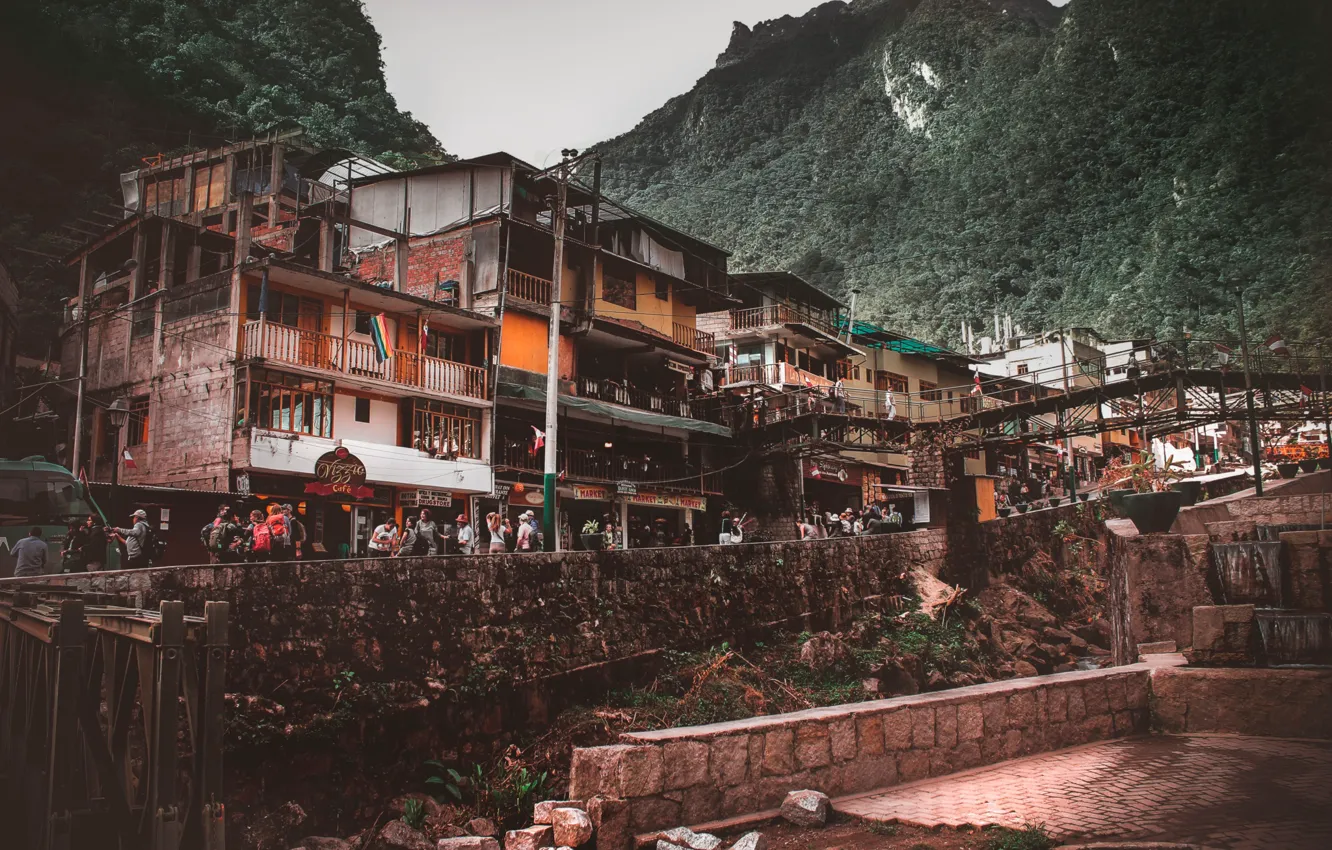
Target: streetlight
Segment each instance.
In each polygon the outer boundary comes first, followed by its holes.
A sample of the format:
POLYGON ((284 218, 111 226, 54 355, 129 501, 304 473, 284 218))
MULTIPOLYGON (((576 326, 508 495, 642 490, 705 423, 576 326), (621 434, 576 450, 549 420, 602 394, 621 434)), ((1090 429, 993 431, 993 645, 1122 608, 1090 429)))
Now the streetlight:
POLYGON ((118 485, 118 472, 122 457, 120 438, 121 431, 128 417, 130 410, 129 401, 122 396, 115 399, 107 409, 106 414, 114 436, 114 451, 112 471, 112 485, 118 485))

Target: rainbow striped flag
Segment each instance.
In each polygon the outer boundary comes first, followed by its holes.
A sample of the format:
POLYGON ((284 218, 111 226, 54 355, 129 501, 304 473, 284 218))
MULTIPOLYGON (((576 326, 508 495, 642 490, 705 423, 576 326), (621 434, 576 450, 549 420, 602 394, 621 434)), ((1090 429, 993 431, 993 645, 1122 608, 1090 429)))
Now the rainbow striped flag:
POLYGON ((390 340, 388 325, 384 314, 380 313, 372 317, 370 323, 370 332, 378 360, 382 363, 394 356, 394 349, 390 340))

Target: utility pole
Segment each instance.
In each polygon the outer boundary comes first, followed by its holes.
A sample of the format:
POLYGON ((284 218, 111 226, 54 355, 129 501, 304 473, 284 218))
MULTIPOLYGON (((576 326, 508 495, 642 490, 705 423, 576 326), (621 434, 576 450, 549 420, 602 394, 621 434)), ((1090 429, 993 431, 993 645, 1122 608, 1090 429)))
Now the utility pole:
POLYGON ((88 258, 85 254, 80 265, 80 296, 78 305, 80 330, 80 354, 73 441, 70 465, 71 474, 79 479, 81 455, 83 447, 83 424, 90 328, 91 288, 91 274, 88 264, 88 258))
POLYGON ((854 324, 856 312, 856 303, 859 289, 854 287, 850 289, 850 298, 847 322, 847 341, 848 345, 852 342, 854 331, 854 324))
MULTIPOLYGON (((1058 427, 1063 433, 1067 404, 1070 392, 1070 383, 1066 345, 1067 336, 1063 328, 1059 332, 1061 356, 1061 370, 1065 397, 1064 402, 1057 411, 1058 427)), ((1065 452, 1062 462, 1068 465, 1060 473, 1067 473, 1066 481, 1069 488, 1069 495, 1071 499, 1076 498, 1077 488, 1077 478, 1073 460, 1073 447, 1072 438, 1064 432, 1063 440, 1065 452)))
POLYGON ((1255 482, 1255 495, 1261 497, 1264 491, 1262 476, 1262 463, 1258 424, 1255 411, 1254 396, 1250 367, 1249 347, 1246 333, 1243 300, 1243 288, 1238 290, 1238 318, 1246 391, 1246 405, 1255 482))
POLYGON ((562 280, 567 197, 570 157, 577 156, 577 152, 566 148, 562 153, 563 159, 557 171, 557 196, 552 215, 552 224, 554 235, 554 255, 552 277, 547 367, 543 494, 543 532, 546 551, 558 551, 558 540, 556 524, 556 494, 558 471, 558 426, 559 354, 562 280))

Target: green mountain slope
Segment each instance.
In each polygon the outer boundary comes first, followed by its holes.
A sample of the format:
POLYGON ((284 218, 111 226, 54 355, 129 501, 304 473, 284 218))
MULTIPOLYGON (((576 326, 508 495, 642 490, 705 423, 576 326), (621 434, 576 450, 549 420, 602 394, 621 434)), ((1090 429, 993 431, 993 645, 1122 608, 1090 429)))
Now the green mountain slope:
POLYGON ((440 151, 428 128, 397 108, 384 83, 379 38, 358 0, 34 0, 17 0, 0 11, 0 69, 8 83, 0 97, 0 249, 21 284, 23 347, 32 354, 45 355, 53 340, 60 299, 69 294, 56 259, 74 245, 51 235, 61 225, 118 200, 118 173, 138 166, 141 157, 247 138, 277 127, 300 123, 316 142, 394 159, 440 151))
POLYGON ((1074 0, 1061 11, 1040 0, 859 0, 827 3, 804 16, 735 30, 731 45, 692 91, 667 103, 632 131, 602 145, 606 186, 611 195, 735 250, 736 269, 789 267, 836 293, 859 286, 869 316, 930 339, 956 342, 962 320, 984 332, 999 310, 1028 328, 1085 323, 1115 334, 1233 333, 1234 287, 1244 284, 1255 331, 1281 329, 1293 339, 1332 331, 1328 282, 1332 205, 1329 7, 1318 0, 1074 0))

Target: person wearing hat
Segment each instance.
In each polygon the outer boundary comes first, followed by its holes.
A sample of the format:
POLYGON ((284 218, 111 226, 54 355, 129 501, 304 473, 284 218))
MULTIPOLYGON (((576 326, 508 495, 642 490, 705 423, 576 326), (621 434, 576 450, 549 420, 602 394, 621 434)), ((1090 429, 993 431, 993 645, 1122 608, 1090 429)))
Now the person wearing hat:
POLYGON ((461 514, 456 517, 456 521, 458 529, 457 534, 457 542, 461 554, 466 555, 473 554, 475 545, 475 533, 469 524, 468 518, 465 514, 461 514))
POLYGON ((146 511, 139 509, 132 513, 132 524, 130 528, 111 528, 107 530, 108 536, 117 540, 125 545, 126 556, 125 569, 143 568, 150 566, 149 551, 150 547, 151 529, 148 524, 146 511))
POLYGON ((286 503, 281 506, 281 512, 288 522, 290 529, 291 556, 298 560, 302 558, 303 552, 303 545, 306 540, 306 529, 295 513, 292 504, 286 503))
POLYGON ((529 511, 524 511, 519 518, 519 528, 517 532, 517 551, 528 552, 532 550, 533 533, 531 521, 534 516, 533 512, 529 511))

